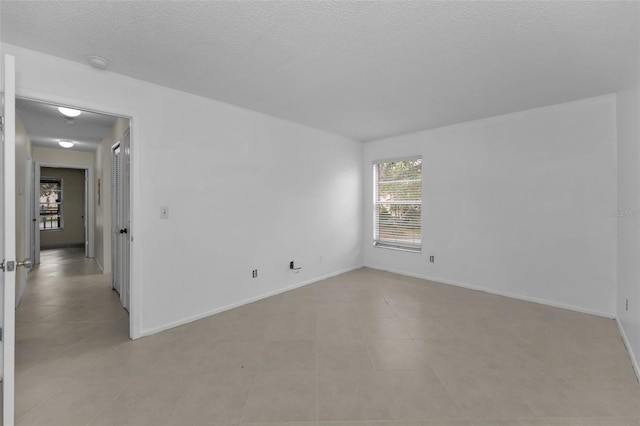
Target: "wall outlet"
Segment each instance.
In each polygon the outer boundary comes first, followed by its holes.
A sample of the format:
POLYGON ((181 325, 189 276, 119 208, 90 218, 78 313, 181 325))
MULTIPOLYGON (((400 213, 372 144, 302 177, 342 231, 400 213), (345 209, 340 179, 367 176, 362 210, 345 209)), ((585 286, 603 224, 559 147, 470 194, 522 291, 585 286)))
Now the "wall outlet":
POLYGON ((259 270, 255 269, 253 270, 252 271, 252 278, 257 278, 258 276, 258 271, 259 270))
POLYGON ((169 217, 169 213, 168 206, 164 206, 160 208, 160 218, 163 219, 168 219, 169 217))
POLYGON ((290 260, 289 269, 295 269, 295 265, 293 259, 291 262, 290 260))
POLYGON ((434 263, 435 261, 435 256, 431 255, 429 259, 430 264, 431 263, 434 263))

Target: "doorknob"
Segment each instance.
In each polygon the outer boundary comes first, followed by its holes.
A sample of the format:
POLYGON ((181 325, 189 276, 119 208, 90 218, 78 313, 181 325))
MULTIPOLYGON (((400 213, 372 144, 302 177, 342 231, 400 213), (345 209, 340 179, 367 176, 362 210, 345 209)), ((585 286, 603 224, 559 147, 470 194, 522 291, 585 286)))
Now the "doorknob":
POLYGON ((126 234, 128 233, 127 228, 123 228, 125 229, 121 229, 120 232, 122 234, 126 234))
POLYGON ((23 261, 17 261, 16 263, 19 268, 21 266, 27 268, 31 268, 33 265, 31 260, 30 259, 26 259, 23 261))
POLYGON ((15 270, 16 264, 18 268, 19 267, 21 266, 26 268, 30 268, 33 266, 31 261, 30 259, 26 259, 23 261, 16 261, 18 262, 10 261, 6 261, 3 259, 0 265, 0 270, 4 271, 8 271, 10 272, 15 270))

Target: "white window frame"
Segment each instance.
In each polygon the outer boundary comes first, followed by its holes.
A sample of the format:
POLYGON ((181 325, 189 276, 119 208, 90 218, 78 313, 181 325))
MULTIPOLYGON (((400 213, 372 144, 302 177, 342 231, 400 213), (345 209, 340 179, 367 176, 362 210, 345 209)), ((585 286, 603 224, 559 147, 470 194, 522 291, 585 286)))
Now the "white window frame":
POLYGON ((420 216, 419 225, 420 237, 418 243, 410 243, 397 240, 381 238, 379 234, 379 227, 378 206, 385 203, 380 200, 378 192, 379 186, 377 172, 379 164, 398 162, 402 162, 422 160, 422 156, 416 156, 412 157, 405 157, 396 159, 376 160, 372 162, 373 186, 373 246, 375 247, 421 253, 422 249, 422 200, 423 196, 422 191, 422 164, 421 162, 420 193, 420 199, 408 201, 400 204, 420 205, 420 216))

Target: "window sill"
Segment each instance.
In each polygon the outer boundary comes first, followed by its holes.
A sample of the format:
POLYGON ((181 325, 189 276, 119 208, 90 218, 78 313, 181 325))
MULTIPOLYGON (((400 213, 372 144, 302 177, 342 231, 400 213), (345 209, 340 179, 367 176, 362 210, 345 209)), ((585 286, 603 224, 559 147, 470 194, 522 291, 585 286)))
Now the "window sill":
POLYGON ((376 248, 388 249, 393 250, 406 252, 420 254, 422 253, 422 248, 413 248, 390 245, 375 243, 372 245, 376 248))

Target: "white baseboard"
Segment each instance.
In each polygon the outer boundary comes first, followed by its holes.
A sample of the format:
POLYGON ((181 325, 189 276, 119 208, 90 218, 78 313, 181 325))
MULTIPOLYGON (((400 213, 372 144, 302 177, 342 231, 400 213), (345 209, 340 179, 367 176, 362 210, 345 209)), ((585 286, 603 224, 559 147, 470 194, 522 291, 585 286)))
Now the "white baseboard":
POLYGON ((618 318, 616 318, 616 322, 620 334, 626 347, 628 353, 637 378, 640 382, 640 367, 637 359, 629 342, 624 329, 618 318))
POLYGON ((104 274, 104 269, 102 265, 100 263, 97 258, 94 258, 95 261, 98 267, 102 274, 104 274))
POLYGON ((298 288, 339 275, 362 268, 362 264, 340 270, 321 276, 312 278, 302 282, 254 297, 221 307, 196 315, 160 326, 141 331, 140 337, 144 337, 182 325, 186 324, 232 309, 251 303, 276 295, 298 288))
POLYGON ((577 306, 527 296, 503 291, 496 290, 470 284, 443 279, 442 278, 404 272, 390 269, 386 269, 365 265, 368 268, 412 277, 464 288, 488 293, 511 298, 545 305, 569 310, 598 316, 610 319, 615 319, 615 314, 593 310, 577 306))

